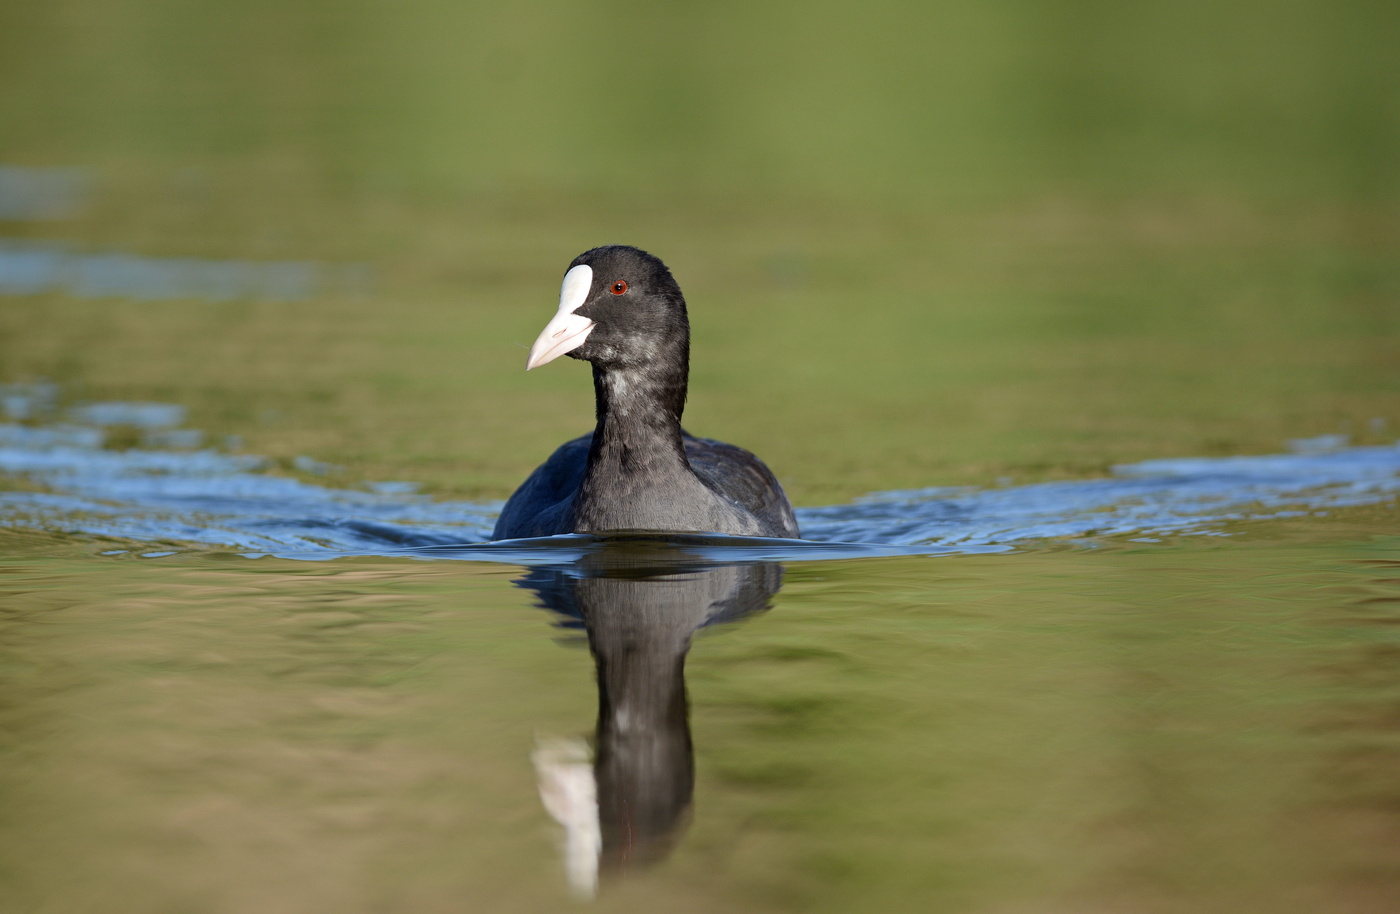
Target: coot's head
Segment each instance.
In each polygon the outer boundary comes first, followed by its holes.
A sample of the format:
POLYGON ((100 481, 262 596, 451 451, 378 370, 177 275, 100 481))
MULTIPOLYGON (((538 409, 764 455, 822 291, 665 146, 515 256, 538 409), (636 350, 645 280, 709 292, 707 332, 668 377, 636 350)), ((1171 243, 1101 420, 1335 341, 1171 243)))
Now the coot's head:
POLYGON ((658 362, 677 363, 683 369, 688 359, 689 327, 681 291, 662 260, 636 248, 622 245, 609 245, 592 249, 575 258, 563 279, 559 309, 530 349, 527 371, 565 354, 605 368, 641 368, 658 362))

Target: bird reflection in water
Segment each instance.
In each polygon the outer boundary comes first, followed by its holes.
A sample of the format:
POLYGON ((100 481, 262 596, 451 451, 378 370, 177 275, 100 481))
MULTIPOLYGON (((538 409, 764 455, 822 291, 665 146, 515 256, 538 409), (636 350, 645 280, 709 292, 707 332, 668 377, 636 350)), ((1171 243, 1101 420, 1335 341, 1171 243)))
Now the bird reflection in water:
POLYGON ((572 740, 541 741, 534 755, 541 795, 548 812, 565 827, 565 865, 571 887, 579 896, 592 897, 599 881, 659 862, 669 854, 688 822, 695 778, 684 668, 693 633, 702 627, 733 621, 766 608, 782 584, 782 567, 776 563, 711 564, 660 538, 614 537, 575 564, 532 569, 518 584, 537 593, 542 605, 583 626, 596 666, 599 706, 591 765, 586 744, 572 740))

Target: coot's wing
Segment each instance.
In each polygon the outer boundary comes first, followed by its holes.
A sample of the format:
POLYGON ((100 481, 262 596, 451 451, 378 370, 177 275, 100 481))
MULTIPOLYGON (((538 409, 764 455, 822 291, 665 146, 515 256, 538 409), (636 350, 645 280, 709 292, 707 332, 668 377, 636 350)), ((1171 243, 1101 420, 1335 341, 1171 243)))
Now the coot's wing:
POLYGON ((696 438, 686 433, 684 440, 687 458, 697 475, 713 490, 748 510, 757 517, 765 529, 766 535, 797 538, 800 532, 789 502, 776 478, 764 463, 746 449, 712 439, 696 438))
POLYGON ((573 502, 584 478, 592 435, 591 433, 563 444, 523 482, 503 507, 492 535, 492 539, 503 539, 553 535, 570 532, 573 502))

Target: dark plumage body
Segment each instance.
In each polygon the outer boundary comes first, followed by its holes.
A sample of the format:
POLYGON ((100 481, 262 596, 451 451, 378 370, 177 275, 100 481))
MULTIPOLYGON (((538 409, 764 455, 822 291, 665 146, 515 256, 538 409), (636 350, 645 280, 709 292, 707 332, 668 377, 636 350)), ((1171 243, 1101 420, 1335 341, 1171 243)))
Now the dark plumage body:
POLYGON ((681 427, 688 377, 689 329, 683 296, 662 261, 632 247, 606 246, 579 255, 566 276, 560 311, 531 350, 531 368, 564 353, 593 363, 597 424, 594 432, 564 444, 520 486, 504 506, 492 537, 500 539, 584 532, 632 530, 794 537, 800 535, 790 504, 770 470, 750 452, 722 442, 690 436, 681 427))

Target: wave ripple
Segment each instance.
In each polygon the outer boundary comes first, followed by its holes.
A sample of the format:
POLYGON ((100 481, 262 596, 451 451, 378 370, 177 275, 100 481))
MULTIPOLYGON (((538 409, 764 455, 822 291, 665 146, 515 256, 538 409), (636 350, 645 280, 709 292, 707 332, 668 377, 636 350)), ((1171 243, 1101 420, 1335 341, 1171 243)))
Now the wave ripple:
MULTIPOLYGON (((101 429, 89 426, 0 424, 0 473, 26 481, 31 490, 0 491, 0 527, 52 530, 69 536, 211 546, 280 554, 429 553, 436 547, 487 543, 499 505, 435 500, 408 492, 403 484, 380 484, 367 491, 328 487, 273 474, 264 458, 205 450, 106 450, 101 429)), ((1297 443, 1296 453, 1249 457, 1155 460, 1117 467, 1111 478, 986 489, 934 488, 876 493, 850 504, 798 509, 799 520, 808 541, 877 545, 917 553, 995 551, 1030 541, 1122 536, 1149 541, 1163 535, 1218 533, 1222 524, 1243 519, 1293 516, 1340 507, 1391 501, 1400 491, 1400 447, 1315 447, 1318 440, 1297 443)))

